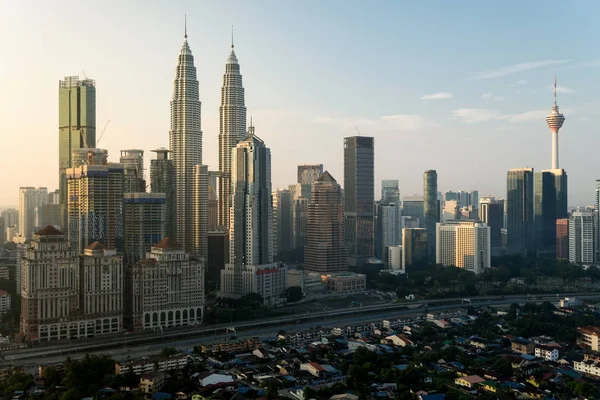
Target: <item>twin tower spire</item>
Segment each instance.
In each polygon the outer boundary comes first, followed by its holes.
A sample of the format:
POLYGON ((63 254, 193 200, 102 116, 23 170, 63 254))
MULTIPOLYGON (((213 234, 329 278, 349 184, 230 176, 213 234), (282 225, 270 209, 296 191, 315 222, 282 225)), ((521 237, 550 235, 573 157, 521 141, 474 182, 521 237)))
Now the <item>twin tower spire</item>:
MULTIPOLYGON (((193 56, 187 40, 187 14, 184 21, 184 40, 176 68, 171 105, 171 126, 169 134, 169 143, 175 171, 175 206, 177 218, 177 241, 188 251, 193 252, 197 240, 193 238, 195 197, 194 180, 196 166, 202 164, 201 103, 199 97, 199 88, 193 56)), ((231 152, 247 135, 245 96, 239 64, 234 52, 233 31, 232 25, 231 40, 231 50, 227 60, 221 91, 221 100, 219 110, 219 143, 218 218, 218 226, 229 229, 229 211, 231 204, 231 152)))

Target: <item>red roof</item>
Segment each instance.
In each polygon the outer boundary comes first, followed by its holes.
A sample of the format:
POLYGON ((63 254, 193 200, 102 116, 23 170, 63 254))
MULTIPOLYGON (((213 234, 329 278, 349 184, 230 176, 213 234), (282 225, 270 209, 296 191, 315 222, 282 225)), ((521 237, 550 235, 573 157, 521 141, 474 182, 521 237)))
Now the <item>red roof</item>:
POLYGON ((102 250, 106 249, 106 247, 98 241, 96 241, 86 247, 87 250, 102 250))
POLYGON ((8 292, 4 291, 5 290, 0 290, 0 296, 3 296, 8 295, 8 292))
POLYGON ((181 248, 181 247, 174 239, 167 237, 166 237, 158 243, 152 246, 152 248, 169 249, 177 248, 181 248))
POLYGON ((49 225, 44 228, 40 230, 36 233, 36 235, 41 236, 50 236, 65 235, 51 225, 49 225))

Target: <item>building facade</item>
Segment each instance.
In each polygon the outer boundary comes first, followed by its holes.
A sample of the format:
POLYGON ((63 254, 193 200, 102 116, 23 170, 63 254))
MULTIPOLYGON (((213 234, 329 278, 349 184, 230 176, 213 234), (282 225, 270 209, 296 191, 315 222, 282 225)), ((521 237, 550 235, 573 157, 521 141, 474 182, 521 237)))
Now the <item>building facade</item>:
POLYGON ((556 219, 557 214, 556 207, 556 203, 557 197, 555 187, 555 176, 549 171, 535 172, 534 179, 534 207, 535 239, 537 250, 553 250, 556 243, 556 219))
POLYGON ((489 227, 484 223, 472 221, 449 221, 437 224, 436 263, 446 266, 453 266, 464 269, 478 274, 491 266, 490 231, 489 227))
POLYGON ((205 261, 208 253, 208 239, 207 239, 209 220, 209 173, 208 166, 204 165, 197 165, 195 170, 194 197, 194 221, 193 228, 194 246, 193 253, 205 261))
POLYGON ((169 145, 171 152, 175 174, 175 194, 174 198, 176 239, 188 252, 192 252, 195 246, 194 237, 195 174, 196 166, 202 164, 201 103, 199 99, 199 91, 193 55, 188 44, 186 32, 178 59, 173 86, 173 94, 170 113, 171 124, 169 134, 169 145))
POLYGON ((133 329, 138 330, 143 330, 201 324, 203 320, 205 300, 204 285, 204 267, 202 263, 192 258, 172 238, 165 238, 160 242, 155 244, 145 258, 134 265, 128 277, 130 289, 127 295, 131 297, 131 303, 126 312, 131 313, 133 329))
POLYGON ((167 221, 166 204, 166 197, 164 193, 125 193, 123 201, 124 237, 124 262, 131 265, 144 258, 153 245, 161 241, 166 235, 166 225, 167 221))
POLYGON ((64 231, 68 224, 68 190, 66 174, 66 170, 72 167, 72 151, 78 149, 96 148, 96 88, 95 81, 87 78, 82 80, 77 76, 68 76, 59 82, 59 186, 61 214, 61 226, 64 231))
POLYGON ((273 250, 274 254, 278 254, 280 252, 285 252, 293 249, 293 223, 292 219, 293 215, 291 194, 289 190, 285 189, 278 189, 272 193, 273 203, 273 235, 274 239, 273 250))
POLYGON ((423 185, 424 198, 423 202, 424 206, 424 222, 423 227, 427 230, 428 250, 428 259, 431 260, 435 259, 436 255, 436 224, 439 220, 439 215, 438 194, 437 189, 438 185, 437 178, 437 172, 434 170, 428 170, 424 172, 423 185))
POLYGON ((313 185, 311 199, 308 205, 308 211, 307 234, 305 252, 305 270, 321 273, 333 273, 347 270, 346 250, 344 245, 343 212, 341 188, 334 178, 326 170, 313 185))
POLYGON ((407 267, 412 266, 424 266, 428 264, 428 242, 426 229, 422 228, 404 228, 402 232, 402 270, 406 271, 407 267))
POLYGON ((139 149, 129 149, 127 150, 121 150, 120 160, 119 162, 123 165, 124 171, 123 184, 124 186, 123 193, 131 193, 146 192, 146 182, 144 178, 144 151, 139 149))
POLYGON ((243 286, 243 291, 245 294, 250 293, 256 293, 261 296, 265 305, 269 307, 274 307, 285 304, 285 292, 287 288, 287 267, 282 263, 269 263, 271 264, 245 266, 242 272, 243 286))
POLYGON ((245 95, 239 63, 234 50, 234 46, 232 41, 230 53, 226 62, 221 91, 221 101, 219 111, 219 170, 220 176, 218 182, 218 218, 218 225, 230 229, 230 210, 232 206, 232 179, 233 169, 232 153, 235 149, 237 144, 246 137, 246 116, 245 95))
POLYGON ((327 290, 340 294, 347 294, 364 292, 366 289, 366 275, 349 272, 341 272, 337 273, 330 273, 322 276, 323 281, 326 283, 327 290))
POLYGON ((34 188, 36 187, 19 187, 19 210, 18 214, 19 220, 18 228, 20 235, 24 236, 28 240, 32 238, 34 233, 38 227, 36 224, 36 210, 43 205, 48 203, 48 190, 44 187, 34 188))
POLYGON ((593 212, 589 211, 577 211, 572 213, 569 219, 569 261, 573 263, 584 264, 590 264, 594 262, 594 223, 593 212))
POLYGON ((150 187, 152 193, 162 193, 165 195, 166 215, 166 237, 175 237, 175 232, 176 210, 174 206, 175 196, 175 172, 173 162, 169 157, 170 150, 162 148, 153 150, 156 154, 156 159, 152 159, 150 163, 150 187))
POLYGON ((558 259, 569 260, 569 219, 567 218, 556 220, 556 256, 558 259))
POLYGON ((480 221, 486 223, 490 229, 490 237, 492 254, 500 254, 502 249, 502 245, 501 232, 504 227, 504 209, 505 207, 503 199, 496 199, 493 197, 483 197, 479 203, 478 212, 480 221))
POLYGON ((368 259, 374 255, 374 212, 373 208, 374 198, 374 137, 355 136, 344 138, 344 223, 346 247, 348 258, 348 264, 354 267, 363 265, 368 259))
POLYGON ((312 185, 323 173, 323 164, 318 164, 308 165, 299 165, 297 169, 297 183, 305 185, 312 185))
POLYGON ((507 252, 510 254, 520 254, 527 253, 533 247, 534 233, 534 172, 533 168, 522 168, 508 170, 507 177, 506 216, 507 242, 507 252))

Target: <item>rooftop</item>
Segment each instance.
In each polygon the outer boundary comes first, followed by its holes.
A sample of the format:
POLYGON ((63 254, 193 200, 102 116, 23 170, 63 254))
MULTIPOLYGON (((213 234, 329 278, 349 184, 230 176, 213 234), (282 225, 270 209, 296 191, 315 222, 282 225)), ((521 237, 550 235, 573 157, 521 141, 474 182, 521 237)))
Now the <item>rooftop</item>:
POLYGON ((158 243, 152 246, 152 248, 165 249, 179 249, 182 247, 175 241, 176 240, 169 237, 166 237, 158 243))
POLYGON ((57 229, 51 225, 49 225, 35 233, 37 234, 35 235, 42 236, 54 236, 65 235, 57 229))

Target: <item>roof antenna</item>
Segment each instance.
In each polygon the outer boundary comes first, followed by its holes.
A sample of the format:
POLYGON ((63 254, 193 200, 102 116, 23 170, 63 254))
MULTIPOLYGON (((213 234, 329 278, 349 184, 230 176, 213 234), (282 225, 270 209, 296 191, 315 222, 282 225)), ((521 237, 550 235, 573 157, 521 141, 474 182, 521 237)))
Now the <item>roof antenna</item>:
POLYGON ((554 105, 558 104, 557 103, 557 78, 555 74, 554 83, 554 105))
POLYGON ((184 17, 184 39, 187 39, 187 14, 185 14, 184 17))
POLYGON ((360 136, 361 136, 360 132, 357 126, 356 129, 359 137, 360 136))
POLYGON ((233 30, 234 26, 233 24, 231 27, 231 49, 235 48, 234 47, 233 32, 234 34, 233 30))

